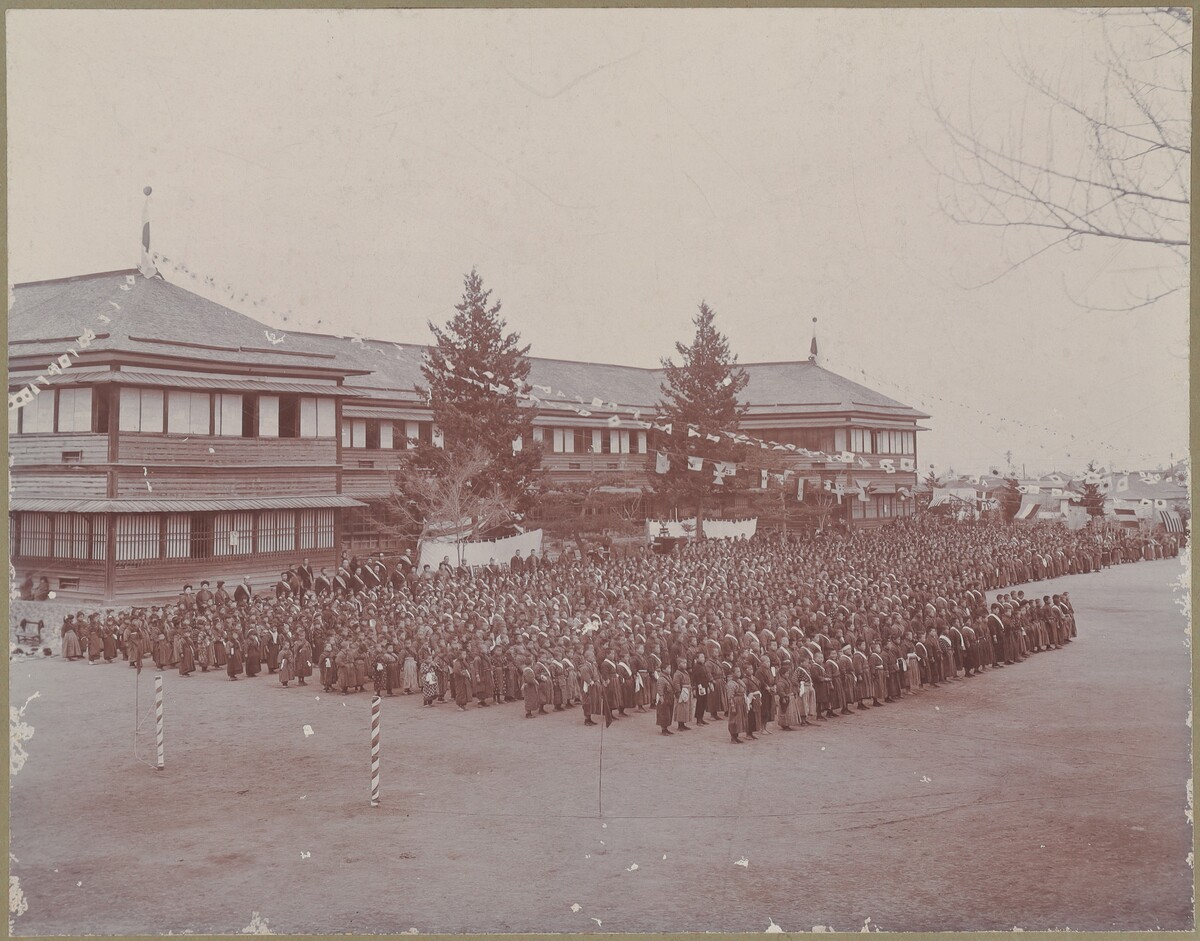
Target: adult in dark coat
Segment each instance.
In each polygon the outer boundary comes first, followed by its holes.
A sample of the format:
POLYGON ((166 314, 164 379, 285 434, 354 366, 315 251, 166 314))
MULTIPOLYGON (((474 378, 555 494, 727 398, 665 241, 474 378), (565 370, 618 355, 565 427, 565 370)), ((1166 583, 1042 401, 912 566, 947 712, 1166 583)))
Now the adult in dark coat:
POLYGON ((241 584, 237 586, 234 592, 234 601, 240 607, 247 607, 252 599, 253 595, 253 589, 250 583, 249 578, 247 575, 241 584))

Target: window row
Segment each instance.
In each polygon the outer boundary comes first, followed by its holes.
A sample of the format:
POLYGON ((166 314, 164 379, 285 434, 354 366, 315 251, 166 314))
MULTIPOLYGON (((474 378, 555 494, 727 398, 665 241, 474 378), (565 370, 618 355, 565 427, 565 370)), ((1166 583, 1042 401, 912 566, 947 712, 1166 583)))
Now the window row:
POLYGON ((343 419, 341 434, 343 448, 375 450, 401 450, 412 449, 419 443, 441 447, 443 443, 441 431, 430 421, 398 421, 358 418, 343 419))
POLYGON ((115 539, 117 561, 197 558, 201 559, 331 548, 334 541, 334 511, 330 509, 309 510, 236 511, 211 514, 122 515, 117 517, 115 539))
POLYGON ((202 436, 282 438, 335 438, 336 410, 334 399, 284 394, 213 393, 126 387, 120 390, 119 427, 121 431, 178 434, 202 436))
POLYGON ((604 428, 562 428, 544 429, 538 428, 533 431, 534 441, 545 444, 548 431, 551 445, 549 450, 556 453, 646 454, 648 449, 647 432, 643 430, 631 431, 626 429, 604 428))
POLYGON ((10 546, 17 557, 50 558, 90 561, 102 561, 106 558, 108 517, 102 514, 32 513, 10 513, 10 546))
POLYGON ((829 453, 845 449, 845 429, 819 428, 768 428, 748 430, 748 434, 763 440, 792 445, 812 451, 821 451, 829 453))
POLYGON ((850 439, 849 450, 855 453, 898 454, 915 454, 915 431, 875 430, 854 428, 850 430, 850 439))
POLYGON ((92 432, 103 433, 108 431, 108 396, 101 389, 99 394, 93 395, 93 388, 69 388, 65 389, 42 389, 32 400, 22 407, 9 410, 9 434, 92 432))
MULTIPOLYGON (((116 399, 119 430, 127 432, 179 434, 201 436, 289 438, 335 438, 336 411, 334 398, 281 395, 200 392, 122 386, 116 399)), ((27 405, 9 412, 9 434, 84 432, 107 433, 113 392, 107 388, 42 389, 27 405)))
MULTIPOLYGON (((330 509, 285 510, 182 514, 116 514, 113 519, 116 561, 206 558, 332 548, 334 543, 334 511, 330 509)), ((106 560, 109 517, 103 514, 15 513, 10 515, 10 545, 16 548, 16 557, 95 561, 106 560)))
POLYGON ((855 497, 851 497, 852 513, 852 519, 888 519, 911 515, 914 511, 914 503, 911 499, 905 500, 894 494, 875 494, 869 496, 867 501, 863 501, 855 497))

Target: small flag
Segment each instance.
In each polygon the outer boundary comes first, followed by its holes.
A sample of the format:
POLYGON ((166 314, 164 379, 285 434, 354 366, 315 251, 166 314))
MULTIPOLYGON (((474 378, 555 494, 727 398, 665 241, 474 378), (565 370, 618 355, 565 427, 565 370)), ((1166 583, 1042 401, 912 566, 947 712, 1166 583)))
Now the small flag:
POLYGON ((655 471, 659 474, 666 474, 669 470, 670 464, 667 454, 660 452, 656 452, 656 460, 655 471))
POLYGON ((619 416, 614 415, 608 418, 607 423, 609 426, 615 428, 620 426, 621 420, 619 416))
POLYGON ((688 437, 699 437, 700 433, 697 427, 693 425, 688 425, 687 431, 688 437))
POLYGON ((768 485, 768 478, 769 474, 767 470, 763 469, 760 473, 760 489, 766 490, 768 485))
POLYGON ((719 443, 721 439, 718 435, 706 434, 705 437, 709 442, 719 443))
POLYGON ((915 470, 915 463, 913 459, 909 458, 901 458, 900 463, 900 470, 911 472, 915 470))
POLYGON ((604 407, 603 401, 599 398, 594 397, 591 401, 591 404, 594 409, 600 409, 604 407))
POLYGON ((688 469, 691 471, 698 471, 702 470, 703 464, 703 458, 698 456, 690 456, 688 459, 688 469))
POLYGON ((147 186, 143 190, 146 197, 143 212, 143 222, 141 240, 141 255, 139 269, 144 278, 151 278, 157 274, 157 270, 151 258, 150 245, 150 196, 152 191, 151 187, 147 186))
POLYGON ((854 463, 855 456, 852 452, 846 451, 842 451, 837 455, 837 460, 842 463, 850 464, 854 463))
POLYGON ((896 471, 894 460, 889 458, 890 459, 881 459, 879 463, 881 469, 885 471, 888 474, 894 474, 896 471))
POLYGON ((1129 486, 1129 480, 1128 476, 1123 476, 1116 481, 1116 490, 1119 492, 1124 492, 1128 490, 1129 486))
POLYGON ((721 383, 722 386, 727 387, 731 385, 733 380, 731 376, 726 376, 721 383))

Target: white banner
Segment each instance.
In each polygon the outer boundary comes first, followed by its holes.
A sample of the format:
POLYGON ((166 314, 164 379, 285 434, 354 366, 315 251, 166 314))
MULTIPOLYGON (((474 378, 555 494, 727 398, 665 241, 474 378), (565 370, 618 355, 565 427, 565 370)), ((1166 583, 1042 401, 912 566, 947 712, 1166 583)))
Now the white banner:
MULTIPOLYGON (((756 533, 757 518, 742 520, 704 520, 703 525, 703 535, 708 538, 723 539, 736 538, 740 536, 751 537, 756 533)), ((654 520, 647 520, 647 539, 651 541, 662 534, 662 526, 666 526, 668 536, 693 538, 696 534, 696 521, 694 517, 679 521, 669 520, 662 521, 654 520)))
POLYGON ((647 520, 647 537, 649 541, 664 534, 661 529, 666 526, 666 535, 673 537, 684 537, 691 538, 695 536, 696 524, 696 518, 690 518, 683 520, 647 520))
POLYGON ((703 531, 706 538, 731 539, 743 536, 750 538, 755 534, 757 526, 757 518, 742 520, 705 520, 703 524, 703 531))
POLYGON ((457 543, 450 539, 428 539, 422 541, 420 549, 419 571, 427 564, 435 571, 446 556, 452 566, 457 567, 461 549, 462 565, 473 567, 486 565, 493 560, 498 564, 506 565, 519 549, 523 558, 528 558, 532 550, 542 551, 543 531, 540 529, 499 540, 457 543))

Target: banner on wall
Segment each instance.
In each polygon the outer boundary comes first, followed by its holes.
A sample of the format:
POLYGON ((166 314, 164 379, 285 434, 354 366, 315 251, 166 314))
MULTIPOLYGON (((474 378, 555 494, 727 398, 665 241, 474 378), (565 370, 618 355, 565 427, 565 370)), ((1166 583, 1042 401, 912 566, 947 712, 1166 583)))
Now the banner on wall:
MULTIPOLYGON (((757 518, 741 520, 703 520, 703 534, 706 538, 717 539, 730 539, 742 536, 750 539, 757 531, 757 518)), ((696 534, 696 521, 694 517, 683 520, 647 520, 646 536, 649 542, 664 534, 661 527, 666 526, 666 535, 675 538, 694 538, 696 534)))
POLYGON ((457 567, 461 552, 462 565, 469 567, 485 566, 492 560, 499 564, 507 564, 519 549, 523 558, 528 558, 531 551, 542 549, 543 531, 539 529, 533 531, 497 540, 468 542, 455 542, 453 538, 437 537, 423 540, 420 547, 419 570, 428 564, 434 571, 447 556, 451 565, 457 567))
POLYGON ((664 534, 663 527, 667 527, 665 535, 676 538, 684 537, 691 538, 696 535, 696 518, 690 518, 682 520, 647 520, 646 527, 647 539, 651 540, 664 534))
POLYGON ((755 535, 757 527, 757 517, 743 520, 705 520, 703 524, 703 531, 706 538, 714 539, 732 539, 744 536, 747 540, 755 535))

